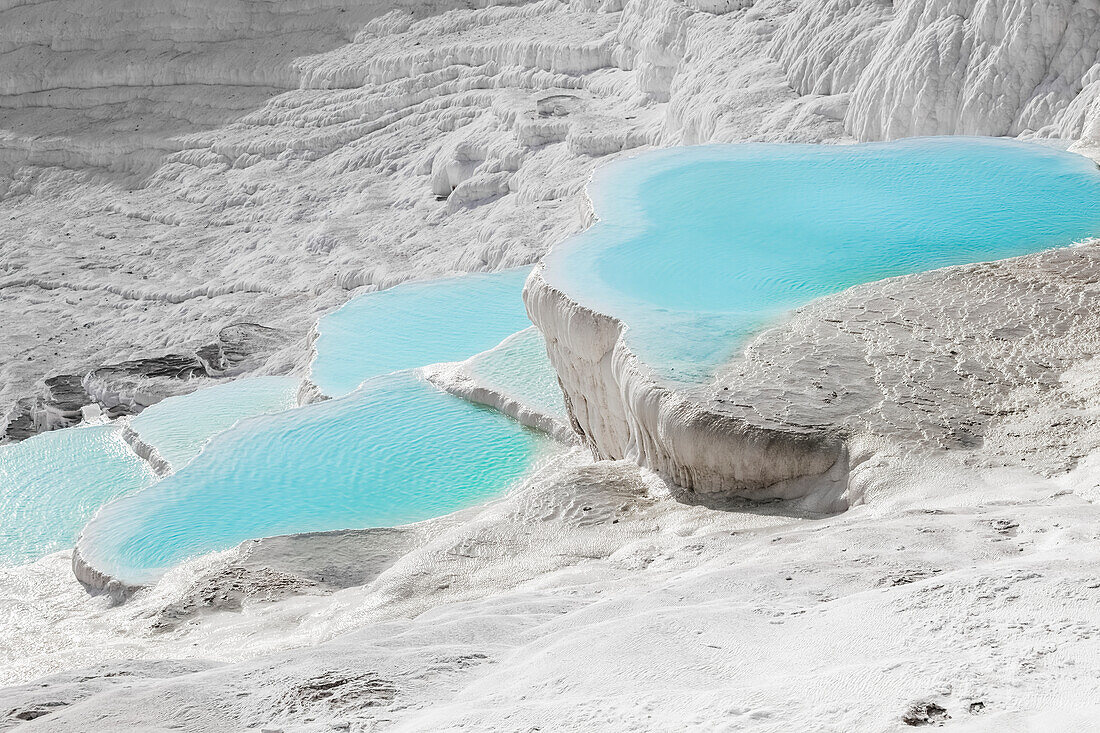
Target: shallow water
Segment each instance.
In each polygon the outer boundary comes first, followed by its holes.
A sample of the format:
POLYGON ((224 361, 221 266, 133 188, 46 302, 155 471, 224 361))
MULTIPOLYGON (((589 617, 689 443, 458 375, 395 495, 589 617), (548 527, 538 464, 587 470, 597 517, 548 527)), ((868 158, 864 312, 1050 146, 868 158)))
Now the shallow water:
POLYGON ((231 547, 246 539, 277 534, 402 524, 439 516, 496 496, 521 477, 547 441, 499 414, 470 405, 421 381, 407 369, 468 357, 495 346, 506 337, 530 325, 520 296, 529 268, 413 284, 359 297, 320 321, 312 378, 327 393, 344 397, 304 408, 277 412, 293 405, 294 383, 283 379, 245 380, 161 403, 131 421, 135 431, 177 469, 175 473, 141 494, 105 507, 83 532, 79 547, 86 560, 98 569, 132 584, 148 583, 188 556, 231 547), (266 411, 274 414, 236 421, 266 411))
POLYGON ((156 477, 145 462, 132 453, 121 437, 121 428, 114 425, 77 427, 45 433, 12 445, 0 446, 0 565, 17 565, 73 545, 82 527, 104 503, 139 490, 153 483, 156 477))
POLYGON ((468 362, 469 372, 479 384, 490 388, 543 415, 554 417, 568 426, 569 421, 562 393, 557 379, 557 375, 548 359, 545 342, 540 332, 533 326, 507 338, 498 346, 474 357, 468 362))
POLYGON ((380 375, 441 362, 459 361, 496 346, 506 337, 531 325, 522 302, 522 287, 531 268, 520 268, 492 274, 474 274, 453 278, 403 284, 390 289, 358 296, 336 311, 321 318, 318 323, 317 353, 311 368, 311 379, 327 396, 339 396, 350 393, 365 380, 380 375))
POLYGON ((212 439, 205 449, 188 465, 147 490, 104 507, 81 535, 79 551, 94 567, 132 584, 148 583, 188 556, 231 547, 249 538, 301 532, 400 525, 442 515, 490 499, 521 478, 549 441, 491 410, 475 406, 432 387, 408 371, 373 379, 351 395, 283 413, 248 419, 212 439))
POLYGON ((211 437, 229 428, 239 420, 257 415, 284 411, 295 406, 299 380, 291 377, 262 377, 239 380, 206 388, 184 395, 168 398, 146 409, 131 420, 131 427, 145 443, 151 445, 174 470, 183 467, 193 459, 211 437))
POLYGON ((958 264, 1001 259, 1065 245, 1100 233, 1100 176, 1094 163, 1078 155, 1013 140, 983 138, 927 138, 848 146, 745 144, 672 149, 643 154, 600 169, 588 189, 601 220, 592 228, 557 247, 545 258, 545 279, 580 302, 624 321, 631 350, 666 378, 687 383, 699 383, 742 348, 747 337, 809 300, 861 283, 958 264))

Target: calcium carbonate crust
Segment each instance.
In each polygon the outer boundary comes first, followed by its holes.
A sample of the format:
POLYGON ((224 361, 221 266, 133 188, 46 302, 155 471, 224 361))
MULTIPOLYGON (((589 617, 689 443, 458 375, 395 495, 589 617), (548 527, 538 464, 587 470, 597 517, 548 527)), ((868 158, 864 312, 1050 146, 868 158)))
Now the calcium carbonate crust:
POLYGON ((162 477, 172 472, 172 465, 157 451, 156 447, 143 440, 139 434, 127 423, 122 430, 121 436, 135 454, 147 463, 157 476, 162 477))
POLYGON ((515 420, 526 427, 539 431, 567 445, 575 444, 579 438, 572 427, 526 403, 491 386, 479 383, 473 377, 462 370, 461 362, 435 365, 421 369, 422 374, 434 385, 447 392, 470 402, 489 407, 515 420))
POLYGON ((712 410, 703 403, 660 383, 625 344, 623 322, 581 305, 544 279, 541 265, 534 270, 525 285, 524 300, 530 317, 545 337, 550 360, 558 374, 574 429, 598 459, 629 459, 660 474, 678 486, 698 494, 763 498, 799 499, 813 493, 819 509, 838 510, 847 507, 843 494, 847 469, 847 450, 844 441, 829 431, 782 424, 762 425, 712 410))
MULTIPOLYGON (((1094 153, 1100 140, 1100 27, 1094 2, 1002 0, 625 0, 529 3, 480 9, 454 2, 408 3, 362 27, 380 8, 340 2, 254 3, 196 0, 178 4, 75 0, 67 3, 0 2, 4 81, 0 127, 1 303, 11 314, 0 337, 0 426, 48 374, 74 375, 205 339, 213 327, 247 316, 292 333, 295 341, 256 373, 287 373, 305 366, 308 325, 361 288, 381 289, 406 279, 527 264, 576 228, 582 183, 600 156, 640 146, 749 141, 825 142, 958 133, 1062 138, 1094 153)), ((999 390, 974 454, 1050 465, 1051 479, 1017 466, 981 476, 910 453, 850 463, 867 504, 821 521, 747 522, 746 512, 710 512, 650 495, 632 464, 579 461, 440 533, 370 584, 336 597, 261 605, 179 634, 147 634, 146 615, 174 600, 172 581, 106 610, 64 572, 70 561, 86 583, 98 576, 64 552, 20 569, 0 568, 9 613, 0 645, 2 683, 24 685, 0 693, 0 729, 60 731, 167 726, 189 731, 376 729, 713 730, 717 721, 742 730, 894 730, 904 719, 981 728, 1086 729, 1096 721, 1097 555, 1100 377, 1092 273, 1065 268, 1051 255, 1050 288, 1014 268, 958 280, 971 306, 975 282, 988 290, 977 322, 937 296, 938 324, 978 334, 980 360, 939 350, 961 395, 999 390), (219 672, 173 666, 158 677, 132 661, 30 683, 45 674, 115 659, 199 656, 230 662, 219 672), (1006 322, 987 327, 1007 293, 1016 299, 1006 322)), ((895 312, 914 313, 890 297, 870 324, 832 324, 807 309, 727 377, 731 385, 796 371, 789 354, 835 353, 859 344, 892 412, 870 411, 888 425, 907 402, 942 423, 925 394, 945 382, 921 381, 939 362, 907 358, 910 343, 945 338, 921 316, 899 338, 895 312), (900 373, 914 394, 897 400, 900 373)), ((608 401, 616 401, 617 329, 574 335, 567 327, 588 317, 579 309, 561 324, 559 350, 600 336, 609 348, 596 358, 608 401)), ((675 400, 631 375, 657 408, 675 400)), ((905 431, 938 437, 932 420, 918 419, 905 431)), ((866 314, 867 301, 853 292, 851 311, 866 314)))
POLYGON ((85 561, 78 548, 74 548, 72 552, 71 568, 76 578, 90 593, 107 595, 117 602, 123 602, 129 598, 142 587, 141 586, 129 585, 94 567, 85 561))

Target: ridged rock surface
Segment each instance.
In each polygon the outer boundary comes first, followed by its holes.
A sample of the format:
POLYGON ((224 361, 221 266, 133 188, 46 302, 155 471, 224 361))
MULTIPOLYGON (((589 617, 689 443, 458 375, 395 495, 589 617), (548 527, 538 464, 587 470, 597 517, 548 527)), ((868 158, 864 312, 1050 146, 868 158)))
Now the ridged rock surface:
POLYGON ((1022 468, 1050 477, 1075 469, 1080 459, 1100 446, 1100 399, 1092 373, 1100 358, 1100 315, 1093 306, 1100 294, 1100 246, 1094 244, 1060 249, 999 262, 960 266, 861 286, 800 308, 789 321, 759 336, 739 359, 727 366, 700 400, 713 410, 751 422, 770 420, 802 430, 825 430, 844 437, 875 436, 930 450, 965 451, 974 465, 1022 468))
MULTIPOLYGON (((0 684, 0 731, 295 730, 853 731, 942 723, 977 730, 1091 730, 1100 714, 1098 548, 1096 253, 1085 248, 869 285, 807 308, 756 341, 694 405, 738 419, 830 431, 853 447, 846 498, 865 503, 837 516, 807 518, 790 504, 735 504, 725 512, 670 499, 659 482, 630 462, 593 462, 579 450, 546 467, 498 502, 421 526, 424 534, 272 539, 224 556, 200 558, 121 606, 88 595, 70 574, 71 552, 0 572, 0 684), (845 387, 864 379, 866 395, 845 387)), ((411 278, 530 262, 585 223, 584 180, 601 159, 649 145, 748 140, 832 141, 955 132, 1066 136, 1086 150, 1100 144, 1096 1, 948 0, 587 0, 476 7, 476 3, 176 2, 0 0, 0 427, 23 398, 46 400, 44 428, 62 423, 80 408, 77 382, 102 365, 200 352, 233 322, 278 328, 288 341, 247 370, 267 374, 301 369, 309 355, 308 332, 317 315, 355 293, 411 278)), ((627 365, 610 345, 597 379, 627 365)))
POLYGON ((842 509, 848 458, 842 441, 820 426, 807 427, 776 419, 766 413, 749 416, 704 403, 699 397, 664 384, 625 346, 622 323, 574 301, 542 279, 541 268, 535 268, 523 293, 530 317, 544 335, 550 359, 559 377, 573 426, 597 458, 615 460, 628 459, 652 469, 680 487, 701 494, 793 499, 815 494, 814 508, 822 510, 842 509))

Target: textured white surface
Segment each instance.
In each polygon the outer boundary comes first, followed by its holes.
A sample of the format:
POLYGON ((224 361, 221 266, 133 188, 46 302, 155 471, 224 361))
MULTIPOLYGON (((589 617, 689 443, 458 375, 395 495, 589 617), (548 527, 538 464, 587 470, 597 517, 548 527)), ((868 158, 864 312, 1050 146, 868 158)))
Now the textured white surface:
MULTIPOLYGON (((771 0, 680 5, 672 0, 538 2, 476 9, 436 1, 387 5, 305 0, 289 3, 199 1, 133 8, 116 0, 71 0, 63 3, 14 3, 0 8, 0 243, 0 304, 20 316, 0 333, 0 413, 11 415, 16 399, 41 393, 40 378, 55 373, 82 374, 100 364, 202 344, 230 321, 254 320, 304 338, 316 316, 362 287, 384 287, 404 279, 527 263, 579 225, 582 184, 599 157, 644 145, 746 140, 832 141, 940 133, 1059 135, 1089 148, 1098 142, 1096 8, 1083 3, 931 0, 903 3, 771 0)), ((301 368, 309 356, 298 341, 258 370, 277 374, 301 368)))
POLYGON ((275 602, 294 576, 234 573, 232 552, 181 568, 148 593, 115 608, 85 594, 68 574, 65 553, 2 575, 5 588, 4 678, 9 683, 92 663, 106 666, 0 692, 4 711, 49 711, 24 729, 58 731, 172 725, 181 729, 386 730, 512 729, 624 730, 898 730, 911 706, 932 701, 968 730, 1088 729, 1080 720, 1095 712, 1100 644, 1096 507, 1065 489, 1095 482, 1096 471, 1053 483, 1014 472, 973 473, 954 463, 899 456, 860 468, 863 481, 880 485, 877 501, 829 519, 800 518, 778 504, 719 511, 672 501, 653 480, 626 463, 590 463, 580 454, 559 459, 504 501, 423 528, 415 546, 367 585, 328 594, 316 589, 275 602), (215 670, 144 680, 141 660, 168 658, 225 662, 215 670), (219 597, 251 585, 243 610, 214 612, 219 597), (334 695, 317 694, 327 679, 334 695))
MULTIPOLYGON (((582 184, 601 157, 646 145, 748 140, 838 141, 959 132, 1065 137, 1086 153, 1100 145, 1097 7, 1092 2, 999 0, 829 0, 540 2, 480 9, 439 2, 393 5, 233 2, 66 1, 0 3, 0 415, 39 390, 41 377, 204 344, 225 324, 245 320, 285 329, 292 339, 256 373, 299 373, 309 357, 308 332, 317 315, 363 288, 384 287, 408 278, 527 263, 585 223, 582 184)), ((1050 356, 1037 330, 1034 347, 978 351, 994 360, 989 385, 1011 385, 1007 419, 994 425, 993 440, 950 459, 905 436, 895 445, 864 442, 852 479, 866 503, 834 518, 798 518, 784 505, 714 509, 672 501, 653 478, 624 463, 591 463, 579 453, 549 468, 499 504, 429 525, 411 550, 364 587, 273 600, 280 576, 245 583, 222 567, 233 558, 204 558, 119 608, 83 594, 64 553, 0 574, 0 677, 9 685, 105 661, 113 666, 0 693, 1 728, 45 712, 25 730, 185 729, 381 730, 895 730, 914 703, 940 704, 959 728, 981 730, 1086 729, 1096 721, 1100 656, 1096 491, 1099 461, 1091 441, 1098 362, 1081 343, 1054 340, 1062 360, 1028 383, 1009 368, 1050 356), (243 611, 213 611, 170 631, 156 630, 166 608, 213 605, 230 585, 246 595, 243 611), (212 669, 111 660, 203 657, 228 664, 212 669), (1010 461, 1037 437, 1040 476, 1010 461), (1073 455, 1072 471, 1049 458, 1073 455)), ((917 381, 924 373, 892 362, 889 308, 881 308, 868 351, 875 375, 917 381)), ((745 368, 782 377, 785 337, 821 332, 810 311, 745 368)))

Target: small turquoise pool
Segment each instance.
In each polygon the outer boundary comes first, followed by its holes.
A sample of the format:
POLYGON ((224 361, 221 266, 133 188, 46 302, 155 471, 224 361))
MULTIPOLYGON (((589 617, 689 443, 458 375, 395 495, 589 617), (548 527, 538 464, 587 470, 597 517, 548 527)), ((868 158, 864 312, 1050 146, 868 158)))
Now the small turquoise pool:
POLYGON ((1048 147, 1006 139, 949 137, 844 146, 769 144, 722 145, 660 150, 613 163, 597 172, 588 190, 600 220, 587 231, 554 248, 544 261, 544 278, 581 303, 623 320, 630 349, 663 376, 682 383, 700 383, 740 350, 748 337, 792 309, 852 285, 959 264, 1001 259, 1065 245, 1100 234, 1100 171, 1087 158, 1048 147))
POLYGON ((365 380, 380 375, 442 362, 460 361, 495 346, 511 334, 531 326, 522 302, 522 288, 531 268, 526 267, 490 274, 474 274, 431 281, 406 283, 387 290, 361 295, 319 320, 316 353, 311 369, 311 378, 324 394, 335 397, 350 393, 365 380))
POLYGON ((469 372, 479 384, 490 388, 543 415, 557 419, 564 425, 569 425, 569 418, 556 373, 547 356, 546 345, 541 333, 532 326, 525 330, 510 336, 493 349, 474 356, 468 363, 469 372))
POLYGON ((229 428, 239 420, 257 415, 284 411, 296 407, 296 396, 300 380, 289 377, 260 377, 240 380, 209 387, 184 395, 168 398, 147 408, 132 419, 130 425, 142 441, 155 448, 158 454, 175 470, 183 467, 193 459, 211 437, 229 428))
POLYGON ((130 584, 147 584, 184 558, 234 546, 245 539, 289 533, 398 525, 435 517, 497 497, 525 474, 550 441, 497 413, 437 390, 409 371, 372 379, 350 395, 278 414, 247 419, 212 439, 193 461, 152 487, 105 506, 82 533, 78 549, 90 565, 130 584))
POLYGON ((0 565, 16 565, 35 560, 51 552, 72 547, 82 527, 103 504, 121 496, 134 493, 154 483, 156 477, 145 462, 132 453, 121 437, 121 428, 115 425, 77 427, 45 433, 12 445, 0 446, 0 565))

